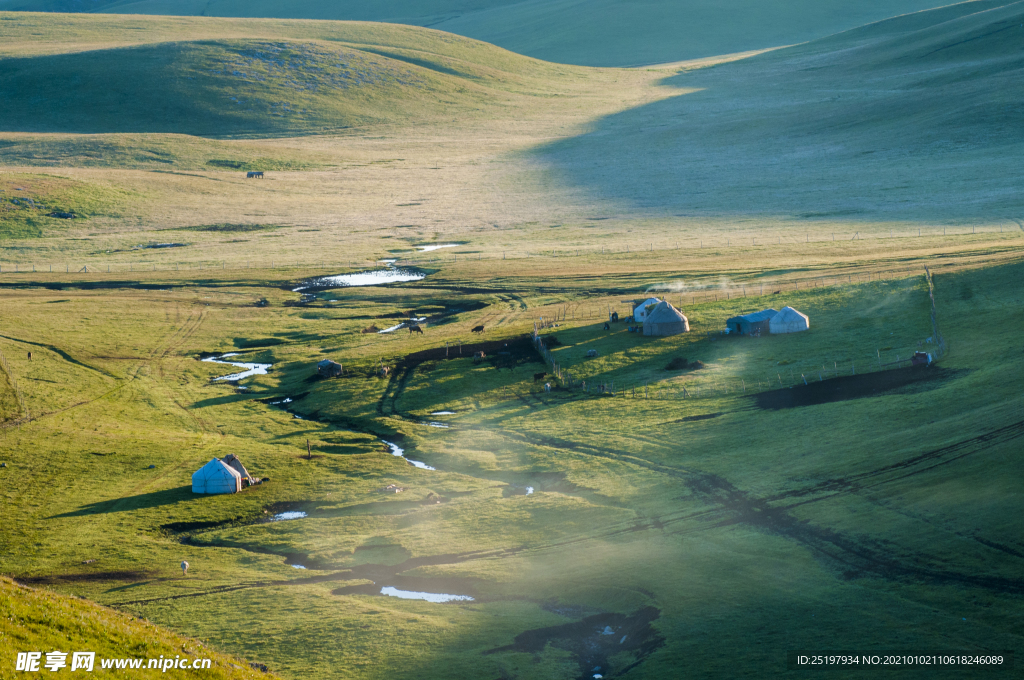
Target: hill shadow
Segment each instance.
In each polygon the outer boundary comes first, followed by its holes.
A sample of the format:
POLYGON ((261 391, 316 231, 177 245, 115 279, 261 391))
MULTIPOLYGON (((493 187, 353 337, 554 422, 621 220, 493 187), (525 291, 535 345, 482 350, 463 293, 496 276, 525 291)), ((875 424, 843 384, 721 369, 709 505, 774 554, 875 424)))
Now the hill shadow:
POLYGON ((1024 97, 1024 52, 1007 41, 1024 39, 1024 7, 1013 5, 950 19, 949 12, 904 17, 818 41, 707 68, 676 72, 660 84, 680 88, 676 95, 602 118, 587 133, 538 147, 533 153, 569 186, 585 188, 596 197, 616 202, 625 210, 669 211, 679 217, 722 216, 760 214, 797 223, 803 220, 857 222, 884 219, 924 219, 1010 214, 1019 206, 1009 198, 1024 178, 1016 159, 1024 145, 1024 129, 1011 103, 1024 97))

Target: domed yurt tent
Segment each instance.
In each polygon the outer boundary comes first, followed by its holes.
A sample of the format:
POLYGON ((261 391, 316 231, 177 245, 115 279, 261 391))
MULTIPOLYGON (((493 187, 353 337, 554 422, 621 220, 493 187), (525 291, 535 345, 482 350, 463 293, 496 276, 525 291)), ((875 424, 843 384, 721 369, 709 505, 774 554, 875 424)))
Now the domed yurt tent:
POLYGON ((643 324, 643 335, 648 336, 669 336, 689 331, 688 319, 667 301, 662 301, 648 314, 643 324))
POLYGON ((769 330, 771 334, 775 334, 790 333, 804 331, 809 329, 809 317, 791 307, 787 306, 769 320, 769 330))
POLYGON ((641 323, 646 320, 648 314, 654 310, 662 301, 654 296, 643 300, 635 300, 631 303, 633 308, 633 317, 636 322, 641 323))
POLYGON ((240 492, 242 488, 242 479, 241 474, 222 461, 214 458, 192 475, 192 493, 220 494, 240 492))

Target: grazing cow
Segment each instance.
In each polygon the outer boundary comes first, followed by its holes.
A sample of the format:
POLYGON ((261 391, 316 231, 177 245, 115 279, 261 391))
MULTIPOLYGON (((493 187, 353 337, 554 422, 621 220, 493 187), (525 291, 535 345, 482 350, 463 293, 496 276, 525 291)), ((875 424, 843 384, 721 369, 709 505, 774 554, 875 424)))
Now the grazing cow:
POLYGON ((485 325, 479 325, 475 327, 474 327, 471 332, 478 333, 483 332, 485 327, 483 326, 485 325))
POLYGON ((535 383, 536 382, 542 379, 546 376, 546 372, 542 372, 538 373, 535 373, 533 377, 535 383))
POLYGON ((486 356, 485 352, 481 351, 474 352, 474 363, 477 364, 484 360, 486 356))
POLYGON ((390 369, 390 367, 386 366, 382 366, 380 370, 380 373, 381 377, 387 377, 389 373, 390 369))
POLYGON ((545 392, 551 392, 552 387, 551 387, 550 383, 545 383, 544 388, 545 392))
POLYGON ((264 178, 264 171, 248 171, 247 174, 247 178, 260 178, 260 179, 264 178))
POLYGON ((31 361, 32 359, 32 353, 30 350, 27 354, 27 359, 31 361))
POLYGON ((187 571, 189 567, 189 563, 188 562, 183 560, 180 565, 183 571, 183 576, 187 576, 187 571))
POLYGON ((409 330, 410 334, 414 333, 418 333, 423 334, 423 332, 422 328, 418 325, 411 325, 410 327, 409 325, 409 330))

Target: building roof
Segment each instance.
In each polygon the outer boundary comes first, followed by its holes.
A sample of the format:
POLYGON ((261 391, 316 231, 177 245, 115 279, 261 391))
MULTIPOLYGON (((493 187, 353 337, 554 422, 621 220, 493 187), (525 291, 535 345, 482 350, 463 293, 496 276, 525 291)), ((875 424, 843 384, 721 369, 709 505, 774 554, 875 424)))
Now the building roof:
POLYGON ((686 317, 676 308, 666 301, 662 301, 646 317, 645 324, 657 324, 681 322, 687 322, 686 317))
POLYGON ((771 332, 775 333, 784 332, 794 332, 809 329, 809 317, 803 314, 791 307, 785 306, 778 314, 771 318, 769 323, 771 332))
POLYGON ((727 320, 727 323, 741 320, 751 323, 755 323, 767 320, 769 320, 778 313, 774 308, 769 308, 761 311, 733 317, 727 320))

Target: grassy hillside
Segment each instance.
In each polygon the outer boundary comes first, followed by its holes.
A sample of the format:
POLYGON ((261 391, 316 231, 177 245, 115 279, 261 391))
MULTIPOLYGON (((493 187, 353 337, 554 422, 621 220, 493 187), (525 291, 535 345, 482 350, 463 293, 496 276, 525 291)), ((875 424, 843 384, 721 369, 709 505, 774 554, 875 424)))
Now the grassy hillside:
POLYGON ((12 10, 238 17, 269 17, 354 20, 401 23, 428 26, 500 45, 513 51, 553 62, 603 66, 617 66, 669 62, 801 42, 899 14, 917 11, 941 4, 933 0, 870 0, 862 2, 795 0, 768 2, 733 0, 710 2, 706 0, 626 2, 617 0, 472 0, 468 2, 401 0, 395 2, 338 0, 334 2, 261 0, 0 0, 0 10, 12 10))
MULTIPOLYGON (((15 664, 18 652, 40 652, 44 654, 40 665, 46 661, 45 653, 57 650, 67 652, 65 674, 71 666, 73 651, 90 651, 96 654, 92 672, 101 677, 123 676, 125 671, 105 670, 100 667, 103 659, 150 659, 185 657, 189 663, 197 659, 211 659, 211 667, 203 669, 176 669, 172 672, 182 677, 194 678, 243 679, 275 677, 250 667, 249 662, 213 650, 198 640, 185 638, 143 619, 103 607, 75 597, 16 584, 10 579, 0 575, 0 662, 4 677, 16 677, 15 664)), ((148 670, 142 673, 153 673, 158 671, 148 670)))
POLYGON ((685 93, 604 118, 589 134, 551 144, 543 156, 566 180, 605 199, 612 197, 641 209, 661 208, 686 215, 761 214, 803 219, 848 219, 852 222, 893 218, 1020 218, 1024 213, 1016 188, 1023 181, 1018 158, 1024 141, 1019 101, 1022 96, 1024 3, 968 3, 941 10, 898 18, 797 47, 772 52, 708 69, 683 71, 664 80, 685 93))
POLYGON ((330 131, 376 123, 420 124, 455 115, 477 117, 553 93, 569 72, 477 42, 422 29, 331 23, 296 40, 304 26, 280 22, 191 22, 142 21, 134 44, 118 44, 127 29, 109 19, 70 22, 45 15, 10 15, 0 26, 10 55, 0 60, 0 114, 5 132, 170 133, 201 135, 279 135, 330 131), (282 27, 275 39, 198 39, 188 31, 188 23, 204 23, 207 35, 223 25, 227 34, 267 35, 282 27), (45 41, 32 36, 34 26, 45 29, 45 41), (19 42, 31 56, 13 56, 19 42), (64 53, 45 53, 55 42, 64 53))

